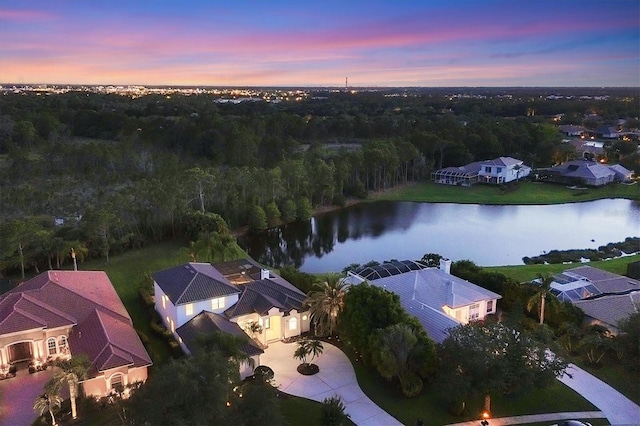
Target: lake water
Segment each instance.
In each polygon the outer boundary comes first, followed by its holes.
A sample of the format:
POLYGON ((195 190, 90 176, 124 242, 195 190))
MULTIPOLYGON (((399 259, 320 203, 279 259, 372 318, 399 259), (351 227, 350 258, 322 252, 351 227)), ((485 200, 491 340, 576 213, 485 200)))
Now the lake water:
POLYGON ((523 264, 522 258, 535 256, 555 249, 560 250, 594 248, 640 235, 640 203, 621 199, 609 199, 589 202, 538 206, 497 206, 439 203, 387 202, 365 203, 314 217, 307 222, 291 224, 259 234, 244 237, 238 242, 254 259, 271 266, 293 265, 305 272, 313 273, 334 271, 338 272, 351 263, 363 264, 373 260, 380 262, 392 259, 420 259, 426 253, 437 253, 454 261, 468 259, 481 266, 512 265, 523 264))

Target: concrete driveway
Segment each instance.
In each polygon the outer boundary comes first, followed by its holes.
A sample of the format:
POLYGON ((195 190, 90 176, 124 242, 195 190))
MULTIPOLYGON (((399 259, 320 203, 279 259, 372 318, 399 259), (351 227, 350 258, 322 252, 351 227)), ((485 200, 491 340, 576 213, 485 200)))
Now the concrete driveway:
POLYGON ((48 369, 44 371, 31 374, 25 369, 19 369, 16 377, 0 381, 0 392, 2 396, 0 403, 0 426, 22 426, 31 425, 38 415, 33 411, 33 405, 38 395, 42 394, 44 386, 52 374, 52 370, 48 369))
POLYGON ((598 408, 612 425, 636 425, 640 424, 640 407, 618 391, 589 373, 571 363, 566 370, 566 372, 559 380, 566 385, 574 390, 598 408))
POLYGON ((319 373, 311 376, 306 376, 298 373, 296 369, 301 362, 293 358, 296 344, 278 342, 270 344, 260 359, 261 364, 269 367, 275 372, 274 381, 280 390, 289 394, 321 402, 327 397, 340 396, 351 419, 356 425, 402 425, 396 419, 387 413, 370 400, 359 387, 354 370, 348 358, 343 352, 333 345, 323 342, 324 350, 322 354, 312 362, 319 366, 319 373))

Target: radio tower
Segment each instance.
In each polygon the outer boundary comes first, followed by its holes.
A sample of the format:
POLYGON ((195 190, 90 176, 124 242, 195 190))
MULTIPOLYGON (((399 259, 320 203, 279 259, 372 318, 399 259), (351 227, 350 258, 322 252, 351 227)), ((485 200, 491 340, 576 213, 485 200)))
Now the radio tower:
POLYGON ((348 89, 348 77, 345 77, 345 89, 348 89))

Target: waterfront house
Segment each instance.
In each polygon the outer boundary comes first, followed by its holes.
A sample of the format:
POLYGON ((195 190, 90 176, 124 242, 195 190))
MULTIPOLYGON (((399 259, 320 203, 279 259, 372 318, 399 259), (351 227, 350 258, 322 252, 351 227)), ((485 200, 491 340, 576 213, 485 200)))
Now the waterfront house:
POLYGON ((498 158, 481 162, 480 169, 477 181, 492 184, 503 184, 518 180, 529 175, 531 171, 530 167, 523 164, 523 161, 510 157, 498 157, 498 158))
MULTIPOLYGON (((215 330, 237 334, 240 329, 258 344, 257 348, 264 347, 270 343, 297 336, 309 330, 310 323, 308 308, 305 304, 306 295, 294 286, 268 269, 262 267, 249 258, 216 264, 191 262, 152 274, 154 282, 155 308, 162 318, 165 325, 174 335, 186 353, 191 353, 195 350, 192 336, 199 331, 215 330)), ((251 347, 248 356, 260 357, 251 347)))
POLYGON ((422 262, 410 261, 395 261, 349 271, 345 280, 353 286, 366 281, 372 285, 380 287, 397 294, 405 311, 420 321, 430 338, 437 342, 441 342, 448 336, 448 330, 461 324, 484 319, 487 315, 496 313, 497 302, 502 296, 450 274, 451 260, 442 259, 439 268, 425 266, 422 262))

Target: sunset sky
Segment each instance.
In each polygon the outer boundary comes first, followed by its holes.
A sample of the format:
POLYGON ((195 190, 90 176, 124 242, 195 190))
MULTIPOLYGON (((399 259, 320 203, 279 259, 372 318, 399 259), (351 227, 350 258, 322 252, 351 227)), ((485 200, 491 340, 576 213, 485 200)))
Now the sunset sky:
POLYGON ((386 0, 254 1, 232 0, 171 1, 155 0, 0 0, 0 83, 187 85, 210 86, 344 86, 346 76, 352 86, 640 86, 640 2, 636 0, 386 0))

